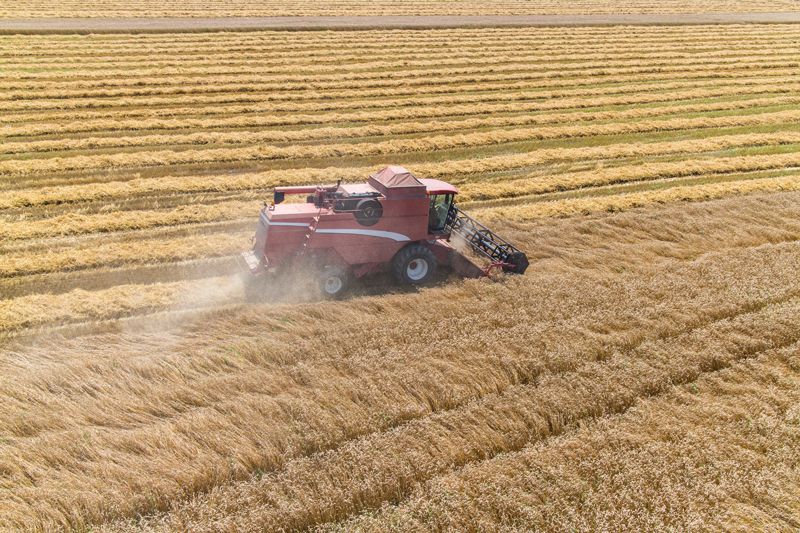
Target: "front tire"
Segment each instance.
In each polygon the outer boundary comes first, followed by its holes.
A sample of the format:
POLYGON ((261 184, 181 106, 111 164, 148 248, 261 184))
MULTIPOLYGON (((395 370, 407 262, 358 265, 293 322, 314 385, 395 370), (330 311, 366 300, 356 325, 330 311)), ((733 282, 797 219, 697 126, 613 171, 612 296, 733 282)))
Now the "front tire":
POLYGON ((401 283, 411 285, 422 285, 431 281, 435 274, 437 267, 437 261, 435 256, 429 248, 421 244, 417 243, 407 246, 398 252, 393 260, 392 268, 395 278, 401 283))
POLYGON ((349 287, 350 283, 350 274, 346 269, 338 266, 328 266, 323 269, 319 279, 319 287, 322 294, 325 298, 334 299, 339 299, 345 294, 349 287))

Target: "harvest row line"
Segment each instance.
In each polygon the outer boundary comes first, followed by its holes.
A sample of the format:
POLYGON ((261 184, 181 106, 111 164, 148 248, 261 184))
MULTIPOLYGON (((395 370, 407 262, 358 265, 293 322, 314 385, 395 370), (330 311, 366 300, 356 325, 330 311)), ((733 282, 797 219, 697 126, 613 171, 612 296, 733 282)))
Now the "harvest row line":
MULTIPOLYGON (((395 120, 381 124, 345 127, 320 127, 292 130, 286 129, 255 132, 212 132, 183 134, 124 136, 7 142, 0 147, 0 154, 10 154, 110 148, 129 148, 151 146, 169 146, 215 144, 252 144, 268 142, 296 142, 437 132, 442 131, 462 131, 492 127, 504 127, 617 120, 734 110, 743 110, 743 114, 757 113, 757 108, 764 106, 771 107, 800 103, 800 97, 788 96, 769 97, 696 104, 688 104, 628 109, 618 111, 578 112, 534 115, 490 116, 482 118, 460 118, 444 121, 433 120, 423 122, 405 121, 394 112, 384 113, 395 120)), ((492 110, 480 112, 481 106, 470 107, 470 114, 495 114, 502 108, 523 113, 529 105, 522 103, 487 107, 492 110)), ((232 119, 238 128, 245 122, 250 127, 264 126, 260 117, 254 117, 250 120, 232 119)), ((229 120, 208 120, 208 125, 217 128, 226 127, 229 120)), ((380 121, 380 114, 370 113, 373 122, 380 121)))
MULTIPOLYGON (((386 42, 392 44, 414 46, 442 44, 446 46, 473 45, 477 42, 486 42, 489 46, 513 40, 523 44, 538 43, 545 47, 559 42, 573 47, 601 43, 662 42, 691 41, 713 41, 714 35, 722 39, 790 36, 798 31, 792 24, 710 25, 649 26, 540 27, 533 33, 527 28, 465 28, 418 30, 400 29, 384 30, 381 35, 386 42)), ((137 49, 160 52, 170 49, 183 49, 207 47, 211 49, 222 49, 226 46, 271 47, 301 51, 316 47, 334 48, 339 45, 345 48, 375 45, 374 34, 362 31, 335 31, 301 32, 264 30, 249 32, 234 32, 216 31, 192 33, 152 34, 131 33, 127 34, 64 35, 3 35, 0 39, 0 51, 8 52, 15 47, 23 52, 56 52, 60 50, 75 52, 119 51, 123 53, 137 49)))
POLYGON ((545 78, 561 72, 563 77, 595 72, 630 73, 630 67, 652 68, 685 66, 689 70, 698 70, 702 67, 713 68, 734 64, 763 63, 767 66, 791 66, 800 54, 800 48, 750 55, 732 54, 728 57, 698 57, 693 55, 685 58, 656 57, 652 58, 616 59, 600 58, 577 62, 571 58, 560 59, 536 58, 530 56, 487 53, 481 57, 469 58, 449 57, 445 60, 402 61, 402 68, 388 69, 382 66, 377 68, 341 70, 341 66, 326 69, 311 62, 305 73, 295 65, 285 71, 268 72, 262 64, 255 68, 250 65, 226 65, 222 68, 178 69, 165 68, 151 69, 149 76, 125 69, 125 78, 112 77, 123 72, 105 68, 99 77, 88 78, 77 72, 74 79, 60 77, 46 80, 34 80, 21 76, 15 76, 8 81, 0 81, 0 88, 11 90, 78 89, 141 86, 153 87, 192 83, 205 84, 225 82, 235 76, 239 82, 284 81, 288 83, 346 81, 413 78, 432 73, 438 76, 535 70, 545 78))
POLYGON ((36 294, 0 301, 0 335, 16 330, 33 329, 49 323, 64 324, 94 320, 106 320, 149 312, 155 312, 169 308, 198 307, 222 300, 241 301, 242 297, 241 290, 231 286, 230 279, 212 279, 150 284, 145 286, 121 284, 111 288, 91 292, 79 289, 60 294, 36 294), (206 283, 209 287, 205 298, 185 300, 191 289, 200 283, 206 283))
POLYGON ((620 211, 657 204, 705 201, 739 195, 762 193, 787 192, 800 191, 800 173, 795 175, 700 185, 671 187, 661 190, 597 197, 575 198, 515 206, 479 209, 473 211, 477 217, 494 222, 521 222, 550 217, 561 217, 605 211, 620 211))
POLYGON ((244 148, 216 148, 179 151, 165 150, 149 152, 122 153, 23 160, 0 160, 0 174, 6 178, 78 170, 82 171, 117 168, 141 168, 171 165, 236 161, 254 161, 352 156, 366 156, 420 152, 538 140, 572 138, 602 135, 616 135, 659 131, 682 130, 797 123, 800 119, 800 111, 790 110, 749 115, 667 119, 636 122, 625 122, 585 125, 511 129, 461 134, 437 135, 428 137, 359 143, 341 143, 287 146, 256 146, 244 148))
POLYGON ((156 238, 104 244, 102 248, 98 248, 91 242, 84 246, 78 245, 50 249, 33 253, 29 250, 16 253, 4 253, 0 260, 0 278, 46 273, 63 272, 101 267, 107 268, 123 265, 172 262, 231 255, 247 248, 252 231, 228 234, 206 234, 170 239, 156 238))
MULTIPOLYGON (((145 286, 151 284, 206 279, 240 274, 239 254, 250 239, 242 239, 233 255, 218 256, 184 260, 167 258, 163 261, 156 259, 143 263, 132 260, 115 266, 107 267, 100 265, 87 269, 77 268, 73 270, 22 275, 0 279, 0 293, 3 299, 10 299, 42 293, 42 287, 46 285, 48 294, 60 294, 77 290, 94 291, 108 289, 121 284, 145 286)), ((82 327, 69 329, 74 332, 82 327)), ((248 220, 248 226, 252 225, 252 220, 248 220)))
MULTIPOLYGON (((64 75, 93 74, 90 70, 127 67, 186 66, 211 66, 223 62, 251 62, 260 59, 255 67, 290 67, 296 60, 299 66, 317 62, 323 65, 346 61, 350 69, 372 66, 378 68, 395 64, 400 53, 411 62, 422 62, 438 58, 483 58, 490 51, 499 55, 515 53, 530 55, 545 60, 549 57, 559 58, 565 55, 563 51, 567 44, 548 46, 537 41, 528 45, 522 42, 510 47, 505 39, 494 45, 478 39, 473 45, 449 45, 444 42, 412 46, 399 43, 393 52, 391 43, 376 48, 367 56, 362 44, 352 48, 338 46, 334 49, 317 46, 295 51, 290 47, 267 50, 257 47, 226 46, 219 49, 212 47, 193 47, 186 50, 174 47, 159 51, 147 51, 139 47, 129 55, 116 53, 112 55, 97 54, 86 56, 69 56, 61 52, 50 57, 23 60, 21 55, 11 55, 5 61, 0 54, 0 63, 9 69, 19 69, 25 77, 47 77, 64 75), (38 70, 30 73, 30 61, 36 61, 38 70), (53 72, 39 71, 39 68, 53 69, 53 72), (286 58, 285 54, 291 54, 294 59, 286 58)), ((638 41, 634 51, 630 43, 610 45, 606 43, 572 46, 577 59, 605 54, 609 57, 655 55, 685 57, 689 54, 705 55, 718 54, 722 56, 734 51, 740 51, 742 55, 771 49, 792 48, 795 44, 796 33, 784 36, 754 37, 757 42, 723 38, 705 41, 646 42, 638 41)))
POLYGON ((176 76, 176 83, 158 83, 150 86, 145 79, 140 86, 109 88, 49 88, 33 93, 23 90, 10 90, 0 95, 0 101, 35 100, 85 98, 100 98, 173 94, 187 94, 253 91, 273 93, 276 97, 289 96, 294 99, 299 95, 284 95, 288 92, 307 91, 314 95, 316 91, 324 91, 324 96, 330 98, 344 90, 356 92, 374 89, 397 88, 401 90, 416 87, 447 86, 459 84, 482 84, 503 81, 522 81, 543 80, 542 87, 550 86, 546 82, 564 84, 563 78, 578 84, 598 84, 606 81, 616 83, 644 81, 655 81, 654 74, 666 74, 665 79, 672 79, 675 72, 680 72, 684 79, 740 77, 745 74, 790 75, 797 72, 800 62, 796 60, 778 61, 744 61, 687 66, 656 65, 650 66, 611 68, 564 69, 549 71, 526 71, 524 65, 507 68, 487 69, 467 68, 426 77, 397 79, 382 74, 378 77, 346 78, 335 81, 315 81, 310 77, 305 81, 284 81, 269 76, 243 75, 232 81, 225 77, 204 79, 190 78, 183 80, 176 76))
MULTIPOLYGON (((178 87, 168 90, 161 90, 159 96, 149 96, 89 98, 63 98, 52 100, 25 100, 0 102, 0 111, 15 111, 86 109, 174 105, 236 103, 269 103, 282 105, 287 109, 314 111, 376 107, 375 99, 380 106, 391 107, 417 105, 426 97, 438 97, 436 101, 442 103, 508 100, 508 91, 517 92, 541 89, 535 93, 529 93, 523 99, 550 99, 578 96, 595 96, 647 91, 654 93, 693 87, 746 86, 761 85, 761 90, 781 91, 780 83, 797 81, 797 69, 768 69, 763 73, 753 75, 757 68, 747 71, 722 71, 715 74, 701 72, 688 75, 686 80, 675 81, 675 76, 655 77, 647 74, 611 78, 604 84, 597 85, 597 78, 565 80, 554 79, 531 82, 523 80, 485 81, 479 85, 468 81, 462 84, 444 83, 432 86, 387 88, 281 94, 273 91, 264 91, 258 86, 231 84, 219 89, 203 87, 187 92, 178 87), (391 97, 392 104, 386 104, 382 97, 391 97), (505 91, 499 98, 497 91, 505 91)), ((516 99, 522 99, 517 93, 516 99)))
MULTIPOLYGON (((124 181, 70 185, 9 191, 0 194, 0 208, 44 206, 53 204, 129 198, 145 194, 165 195, 179 193, 224 192, 266 189, 281 185, 319 182, 323 180, 360 180, 375 169, 370 166, 358 167, 344 167, 284 169, 237 175, 212 175, 177 177, 164 176, 155 179, 135 178, 124 181)), ((709 138, 643 143, 621 143, 587 147, 542 149, 532 153, 508 154, 477 159, 454 159, 446 162, 418 163, 412 167, 421 176, 451 180, 458 184, 464 183, 464 176, 488 174, 567 161, 607 160, 645 156, 656 157, 671 154, 695 154, 751 146, 764 146, 799 143, 798 133, 791 131, 773 133, 757 134, 725 135, 709 138)))
MULTIPOLYGON (((228 95, 191 98, 213 103, 210 107, 195 108, 205 112, 201 117, 212 114, 225 114, 282 113, 273 117, 233 117, 224 119, 223 126, 274 125, 324 123, 332 111, 347 111, 334 115, 337 121, 352 118, 358 123, 368 109, 375 113, 390 109, 401 118, 408 117, 453 116, 452 110, 441 107, 465 104, 455 108, 458 113, 470 106, 498 102, 505 104, 513 102, 526 106, 526 111, 539 111, 603 107, 615 105, 656 103, 681 99, 709 98, 753 94, 791 94, 798 82, 798 77, 774 77, 756 76, 725 80, 696 80, 660 83, 657 88, 651 83, 631 84, 623 87, 611 86, 531 90, 524 84, 504 85, 506 92, 496 91, 471 93, 467 87, 460 91, 445 88, 441 91, 431 91, 413 98, 377 98, 360 101, 336 100, 313 102, 271 101, 271 95, 228 95), (234 100, 233 105, 212 105, 229 99, 234 100), (252 104, 239 105, 234 102, 255 100, 252 104), (442 108, 440 113, 429 107, 442 108), (306 112, 314 115, 296 115, 306 112)), ((104 129, 121 130, 150 129, 181 129, 187 127, 213 128, 220 119, 208 118, 120 120, 129 113, 134 116, 144 113, 170 116, 174 113, 191 113, 191 108, 160 108, 153 110, 137 107, 99 111, 116 120, 89 120, 31 124, 24 126, 9 126, 5 134, 9 136, 32 135, 46 133, 82 132, 104 129)), ((167 103, 163 98, 146 98, 140 105, 167 103)), ((116 101, 121 105, 135 105, 136 98, 126 102, 116 101)))
POLYGON ((574 94, 555 99, 543 100, 540 92, 511 92, 497 91, 487 94, 422 97, 414 99, 378 99, 366 101, 361 107, 352 102, 335 101, 316 103, 281 103, 259 102, 244 105, 238 104, 181 107, 131 107, 93 111, 30 112, 24 114, 10 115, 4 133, 7 137, 104 131, 164 130, 263 127, 314 124, 371 122, 390 119, 403 120, 425 118, 466 116, 475 114, 567 110, 574 113, 583 108, 603 108, 633 104, 653 104, 691 100, 771 95, 774 99, 789 98, 800 88, 800 82, 787 78, 777 86, 757 85, 746 86, 722 82, 715 85, 701 84, 699 89, 680 84, 670 84, 653 93, 651 85, 633 86, 615 96, 596 96, 590 100, 574 94), (141 117, 136 120, 124 120, 129 117, 141 117), (19 122, 27 123, 22 126, 12 125, 19 122), (190 115, 185 118, 174 118, 182 115, 190 115), (33 123, 50 120, 55 122, 33 123))
MULTIPOLYGON (((606 36, 634 39, 651 36, 701 35, 705 36, 722 35, 781 34, 794 32, 796 28, 791 24, 769 24, 733 25, 702 24, 698 25, 610 26, 582 26, 538 27, 533 35, 527 27, 442 28, 423 30, 397 29, 386 29, 381 35, 390 40, 403 40, 408 43, 444 40, 458 43, 460 38, 498 39, 503 38, 545 40, 555 37, 560 39, 571 38, 591 41, 606 36)), ((114 45, 144 46, 152 44, 175 46, 179 44, 187 45, 253 43, 282 43, 286 44, 327 42, 348 44, 354 42, 374 43, 374 35, 361 31, 338 30, 334 31, 301 32, 262 30, 245 32, 215 31, 205 32, 102 34, 28 34, 4 35, 0 41, 0 50, 3 42, 25 49, 60 47, 65 49, 98 46, 105 48, 114 45)))
MULTIPOLYGON (((549 54, 533 54, 527 51, 519 53, 494 51, 467 56, 458 53, 444 54, 440 51, 427 57, 416 57, 406 56, 407 60, 397 60, 397 53, 387 60, 364 61, 353 64, 343 72, 340 59, 329 62, 312 58, 306 61, 286 63, 266 61, 257 57, 248 59, 239 54, 211 61, 147 60, 141 64, 115 64, 111 62, 100 62, 94 69, 82 62, 72 68, 46 72, 29 73, 23 68, 5 68, 6 78, 16 82, 43 83, 97 81, 125 74, 140 78, 148 76, 153 77, 164 74, 191 76, 223 74, 240 72, 279 75, 294 74, 311 75, 317 66, 320 74, 335 74, 345 72, 350 74, 381 73, 414 69, 426 71, 439 64, 445 67, 463 67, 486 61, 489 57, 496 57, 504 63, 524 61, 529 65, 547 66, 548 63, 561 62, 568 66, 580 66, 589 62, 601 61, 610 52, 602 51, 572 58, 549 54)), ((738 56, 729 54, 722 50, 687 50, 682 46, 679 52, 625 53, 613 54, 619 59, 607 60, 616 63, 637 61, 644 64, 670 60, 670 55, 679 61, 691 59, 724 61, 728 59, 768 56, 772 59, 796 56, 796 49, 790 45, 780 43, 756 49, 749 48, 742 50, 738 56)))

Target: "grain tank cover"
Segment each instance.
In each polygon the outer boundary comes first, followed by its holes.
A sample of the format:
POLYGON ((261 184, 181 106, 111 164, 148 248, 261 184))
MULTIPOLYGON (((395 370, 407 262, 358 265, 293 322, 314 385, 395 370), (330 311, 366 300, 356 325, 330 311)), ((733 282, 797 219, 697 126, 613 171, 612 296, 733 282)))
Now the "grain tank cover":
POLYGON ((382 193, 387 196, 422 197, 426 197, 426 187, 413 174, 403 167, 399 166, 389 166, 374 174, 369 177, 369 184, 382 193))

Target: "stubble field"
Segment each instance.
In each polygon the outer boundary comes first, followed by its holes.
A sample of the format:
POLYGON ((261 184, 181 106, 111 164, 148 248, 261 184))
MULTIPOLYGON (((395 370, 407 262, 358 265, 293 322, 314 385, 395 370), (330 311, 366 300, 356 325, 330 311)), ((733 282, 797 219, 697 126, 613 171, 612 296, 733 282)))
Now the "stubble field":
POLYGON ((300 3, 287 0, 261 0, 257 1, 229 0, 188 0, 180 2, 167 2, 151 0, 136 0, 132 1, 110 0, 95 1, 90 4, 76 0, 63 0, 57 3, 40 0, 21 0, 17 2, 2 0, 0 4, 0 18, 35 17, 257 17, 284 16, 358 16, 501 15, 659 13, 731 13, 754 12, 790 12, 798 10, 797 2, 790 0, 607 0, 603 1, 579 0, 567 3, 562 0, 498 0, 489 3, 472 0, 323 0, 311 3, 300 3))
POLYGON ((798 393, 800 181, 800 29, 792 25, 404 31, 376 32, 288 32, 88 36, 8 36, 0 38, 0 338, 0 529, 331 530, 517 529, 796 528, 800 523, 797 483, 800 412, 798 393), (415 293, 359 294, 344 303, 290 301, 260 306, 242 306, 233 255, 248 245, 258 208, 274 185, 344 180, 359 181, 386 163, 403 164, 421 177, 441 178, 461 187, 461 206, 521 246, 535 260, 526 277, 450 283, 415 293))

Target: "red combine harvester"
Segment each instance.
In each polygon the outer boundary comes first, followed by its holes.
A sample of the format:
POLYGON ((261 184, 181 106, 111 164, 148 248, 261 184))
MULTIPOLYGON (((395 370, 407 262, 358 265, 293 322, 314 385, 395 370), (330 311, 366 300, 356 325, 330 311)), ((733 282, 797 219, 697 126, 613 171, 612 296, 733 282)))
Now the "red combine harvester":
POLYGON ((313 268, 324 296, 336 298, 345 292, 351 280, 378 271, 390 270, 401 283, 419 285, 432 280, 438 265, 448 266, 462 275, 473 278, 485 275, 493 268, 499 268, 506 272, 523 274, 528 266, 528 256, 487 228, 466 215, 455 206, 454 199, 458 191, 454 186, 439 180, 417 178, 403 167, 390 166, 369 177, 368 183, 321 186, 279 187, 275 189, 273 204, 262 208, 252 250, 241 254, 250 274, 248 287, 259 287, 259 281, 281 272, 313 268), (490 261, 488 267, 480 268, 454 248, 460 242, 490 261), (285 195, 308 195, 304 203, 283 203, 285 195))

